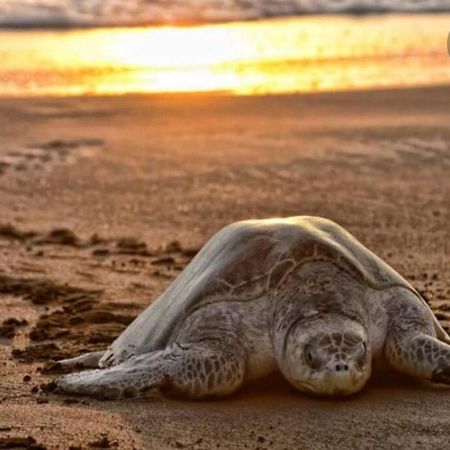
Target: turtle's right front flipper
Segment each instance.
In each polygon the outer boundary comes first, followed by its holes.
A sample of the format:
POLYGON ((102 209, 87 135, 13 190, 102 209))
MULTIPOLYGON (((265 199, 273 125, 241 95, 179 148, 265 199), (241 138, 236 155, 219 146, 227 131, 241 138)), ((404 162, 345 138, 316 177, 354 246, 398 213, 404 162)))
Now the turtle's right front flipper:
POLYGON ((97 351, 83 354, 79 356, 72 358, 64 359, 57 362, 56 364, 63 369, 70 370, 82 369, 95 368, 99 368, 99 362, 105 353, 105 351, 97 351))
POLYGON ((132 357, 123 363, 108 369, 100 370, 92 370, 60 376, 55 381, 56 387, 55 391, 61 393, 85 395, 103 399, 117 399, 131 397, 145 397, 150 391, 168 388, 192 398, 200 398, 213 395, 218 396, 228 395, 235 391, 243 382, 245 367, 245 354, 241 348, 218 349, 215 343, 210 344, 202 342, 201 344, 171 345, 165 350, 132 357))
POLYGON ((126 362, 108 369, 103 369, 89 370, 81 372, 64 375, 56 378, 54 382, 56 387, 54 392, 78 395, 86 395, 102 399, 117 399, 127 397, 135 397, 145 390, 155 387, 162 386, 164 379, 163 365, 158 362, 160 352, 155 352, 148 355, 140 355, 129 359, 126 362))

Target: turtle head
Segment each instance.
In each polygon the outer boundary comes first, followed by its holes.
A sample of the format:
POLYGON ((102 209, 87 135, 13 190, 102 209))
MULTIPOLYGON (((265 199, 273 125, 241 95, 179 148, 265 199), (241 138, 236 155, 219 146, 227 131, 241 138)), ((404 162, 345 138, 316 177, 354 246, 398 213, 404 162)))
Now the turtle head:
POLYGON ((306 324, 301 320, 295 321, 286 329, 286 333, 283 338, 282 348, 278 348, 280 367, 283 373, 290 383, 299 390, 320 395, 348 395, 358 392, 365 384, 371 374, 371 362, 370 349, 367 344, 367 333, 362 325, 356 321, 337 315, 331 315, 310 320, 306 324))

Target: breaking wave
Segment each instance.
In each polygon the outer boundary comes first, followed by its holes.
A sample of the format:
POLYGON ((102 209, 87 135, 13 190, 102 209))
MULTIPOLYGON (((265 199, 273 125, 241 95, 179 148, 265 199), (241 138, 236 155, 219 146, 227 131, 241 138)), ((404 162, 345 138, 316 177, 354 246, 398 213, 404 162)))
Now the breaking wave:
POLYGON ((47 27, 135 25, 154 24, 181 24, 247 20, 280 16, 305 14, 345 13, 408 12, 431 12, 450 11, 450 0, 1 0, 0 5, 0 26, 21 27, 47 27))

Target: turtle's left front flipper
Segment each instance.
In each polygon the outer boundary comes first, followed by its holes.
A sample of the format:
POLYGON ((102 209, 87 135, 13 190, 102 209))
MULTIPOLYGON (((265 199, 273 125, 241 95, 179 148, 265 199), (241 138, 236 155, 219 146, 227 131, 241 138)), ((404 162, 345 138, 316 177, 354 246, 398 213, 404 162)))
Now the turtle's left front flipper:
POLYGON ((395 297, 391 298, 387 305, 389 316, 389 321, 385 344, 385 355, 389 364, 398 371, 411 376, 435 382, 450 384, 450 346, 447 342, 448 336, 440 327, 436 329, 436 320, 431 311, 423 301, 417 301, 417 295, 402 289, 396 291, 395 297))
POLYGON ((450 384, 450 345, 440 341, 433 337, 423 333, 410 332, 404 335, 399 334, 388 336, 385 349, 386 357, 391 366, 397 370, 408 375, 440 383, 450 384))

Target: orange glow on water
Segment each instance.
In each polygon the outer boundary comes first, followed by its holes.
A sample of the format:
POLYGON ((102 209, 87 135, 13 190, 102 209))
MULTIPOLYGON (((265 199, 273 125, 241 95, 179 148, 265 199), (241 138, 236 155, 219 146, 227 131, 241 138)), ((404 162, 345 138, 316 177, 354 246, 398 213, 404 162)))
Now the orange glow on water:
POLYGON ((0 31, 0 95, 24 96, 29 95, 58 95, 105 94, 217 91, 238 94, 304 92, 398 86, 432 85, 450 82, 450 58, 447 53, 446 40, 449 31, 450 15, 416 15, 412 16, 371 16, 364 18, 340 17, 309 17, 181 28, 171 27, 102 29, 62 31, 0 31))

